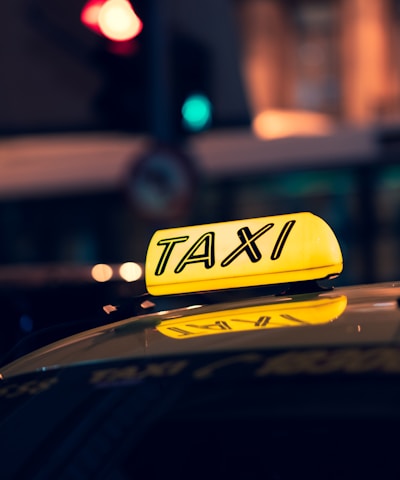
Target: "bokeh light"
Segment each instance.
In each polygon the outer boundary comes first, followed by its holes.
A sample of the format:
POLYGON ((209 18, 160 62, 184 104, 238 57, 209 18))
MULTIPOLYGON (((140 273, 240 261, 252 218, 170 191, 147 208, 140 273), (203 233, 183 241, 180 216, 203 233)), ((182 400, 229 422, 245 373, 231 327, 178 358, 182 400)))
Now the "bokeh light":
POLYGON ((132 282, 136 281, 141 278, 142 274, 142 267, 138 264, 134 262, 126 262, 121 265, 119 271, 120 276, 126 281, 128 282, 132 282))
POLYGON ((182 111, 183 123, 186 128, 193 131, 198 131, 203 129, 208 126, 211 122, 212 113, 211 102, 205 95, 197 93, 189 96, 185 101, 182 107, 182 111))
POLYGON ((99 27, 102 34, 111 40, 116 41, 127 41, 137 36, 142 30, 143 26, 142 22, 135 12, 130 3, 126 0, 110 0, 105 3, 102 6, 99 13, 98 20, 99 27))
POLYGON ((108 281, 112 278, 113 274, 113 271, 110 265, 106 264, 97 264, 92 267, 91 274, 93 279, 98 282, 104 282, 108 281))

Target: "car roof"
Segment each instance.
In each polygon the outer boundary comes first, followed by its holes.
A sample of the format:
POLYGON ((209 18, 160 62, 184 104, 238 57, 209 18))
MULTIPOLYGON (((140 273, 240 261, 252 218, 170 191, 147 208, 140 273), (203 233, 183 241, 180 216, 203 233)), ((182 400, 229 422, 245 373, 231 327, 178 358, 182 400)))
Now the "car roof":
MULTIPOLYGON (((391 345, 399 341, 400 313, 399 308, 400 282, 323 288, 307 292, 289 289, 279 294, 256 295, 252 294, 239 300, 233 291, 230 300, 214 304, 197 304, 197 296, 177 296, 182 303, 186 297, 187 305, 182 307, 159 310, 132 316, 68 337, 34 351, 0 368, 1 376, 5 378, 27 373, 108 360, 163 357, 182 355, 186 356, 216 352, 241 351, 253 349, 265 350, 343 346, 373 346, 391 345)), ((142 301, 147 307, 153 304, 150 297, 142 301)))

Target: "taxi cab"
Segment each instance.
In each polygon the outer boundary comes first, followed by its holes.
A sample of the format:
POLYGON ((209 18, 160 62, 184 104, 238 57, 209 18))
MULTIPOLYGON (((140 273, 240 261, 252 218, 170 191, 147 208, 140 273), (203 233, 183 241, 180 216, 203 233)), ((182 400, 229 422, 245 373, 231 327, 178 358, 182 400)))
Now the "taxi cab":
POLYGON ((344 268, 340 246, 331 227, 321 218, 309 212, 290 214, 155 231, 148 247, 145 276, 147 292, 127 305, 104 305, 107 324, 52 343, 0 367, 0 426, 1 478, 58 479, 202 478, 332 479, 379 478, 400 478, 396 436, 400 422, 400 282, 336 288, 335 281, 344 268))

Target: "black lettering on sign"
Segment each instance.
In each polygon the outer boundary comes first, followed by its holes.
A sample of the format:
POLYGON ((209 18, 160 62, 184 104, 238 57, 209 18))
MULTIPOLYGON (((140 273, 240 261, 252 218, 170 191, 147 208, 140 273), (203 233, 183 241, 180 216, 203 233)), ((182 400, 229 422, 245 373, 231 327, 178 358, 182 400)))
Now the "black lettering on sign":
POLYGON ((275 224, 271 223, 261 228, 255 233, 252 235, 248 227, 244 227, 238 230, 237 234, 241 242, 241 244, 235 249, 221 262, 221 266, 225 267, 231 264, 239 255, 245 251, 253 263, 259 261, 262 257, 261 253, 255 243, 255 241, 272 228, 275 224))
POLYGON ((163 239, 159 241, 156 245, 165 246, 164 250, 161 255, 160 259, 155 271, 155 275, 158 276, 162 275, 164 272, 167 264, 170 257, 175 244, 184 242, 188 240, 189 236, 182 236, 180 237, 176 237, 167 239, 163 239))
MULTIPOLYGON (((227 257, 222 260, 221 267, 226 267, 233 263, 244 251, 252 263, 256 263, 262 259, 262 253, 256 243, 259 238, 274 227, 274 223, 268 223, 252 234, 250 230, 247 226, 240 228, 237 232, 240 243, 227 257)), ((181 273, 188 264, 197 263, 203 263, 206 269, 212 268, 215 263, 215 232, 206 232, 192 245, 184 255, 174 270, 177 274, 181 273)), ((156 276, 162 275, 165 271, 169 260, 176 244, 185 242, 189 239, 188 235, 158 240, 157 245, 164 247, 155 271, 156 276)), ((283 226, 271 253, 271 260, 276 260, 280 257, 289 235, 296 221, 291 219, 283 226)))
POLYGON ((173 272, 180 273, 184 269, 187 264, 194 263, 204 263, 205 268, 209 269, 213 267, 215 263, 215 255, 214 251, 215 245, 215 232, 207 232, 200 237, 186 253, 181 260, 173 272), (197 252, 200 250, 200 253, 197 252))
POLYGON ((291 220, 286 223, 283 227, 281 232, 280 233, 278 238, 271 255, 271 260, 277 260, 280 256, 289 234, 293 227, 296 222, 295 220, 291 220))

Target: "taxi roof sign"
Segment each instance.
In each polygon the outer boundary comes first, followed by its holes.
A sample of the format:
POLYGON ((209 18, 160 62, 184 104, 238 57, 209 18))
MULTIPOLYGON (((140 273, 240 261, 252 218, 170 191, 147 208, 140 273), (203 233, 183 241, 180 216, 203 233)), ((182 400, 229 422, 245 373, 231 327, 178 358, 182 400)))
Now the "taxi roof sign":
POLYGON ((286 283, 331 278, 340 274, 343 268, 343 260, 341 250, 335 234, 327 223, 319 217, 309 212, 255 218, 218 223, 168 229, 156 231, 150 241, 147 252, 145 270, 145 277, 147 289, 151 295, 166 295, 286 283))

